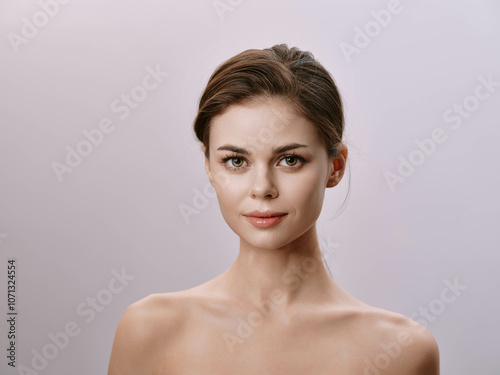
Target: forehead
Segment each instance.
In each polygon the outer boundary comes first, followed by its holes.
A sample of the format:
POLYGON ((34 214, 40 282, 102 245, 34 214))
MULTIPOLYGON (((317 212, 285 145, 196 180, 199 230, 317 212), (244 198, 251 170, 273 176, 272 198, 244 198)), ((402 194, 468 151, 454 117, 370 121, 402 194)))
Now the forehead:
POLYGON ((294 142, 305 143, 311 146, 317 146, 321 141, 314 126, 310 121, 295 110, 291 105, 280 99, 260 99, 260 100, 239 104, 234 104, 230 106, 221 114, 212 119, 210 127, 210 141, 211 147, 225 143, 231 143, 239 146, 245 144, 262 149, 274 147, 280 144, 294 142))

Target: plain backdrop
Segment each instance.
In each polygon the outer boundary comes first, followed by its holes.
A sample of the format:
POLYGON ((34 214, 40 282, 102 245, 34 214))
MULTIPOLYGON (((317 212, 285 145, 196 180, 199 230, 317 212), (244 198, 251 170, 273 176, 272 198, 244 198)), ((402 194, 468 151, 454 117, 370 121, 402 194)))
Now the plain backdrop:
MULTIPOLYGON (((339 187, 328 189, 318 227, 321 246, 336 282, 368 304, 414 317, 427 326, 439 343, 442 375, 500 374, 498 351, 499 323, 499 208, 498 193, 500 182, 498 165, 500 81, 500 4, 494 0, 470 1, 227 1, 117 1, 75 0, 63 2, 1 0, 0 9, 0 283, 0 341, 7 349, 7 259, 16 258, 17 364, 33 368, 32 360, 38 356, 52 358, 35 360, 43 374, 106 374, 115 330, 124 308, 149 294, 182 290, 201 284, 225 271, 238 255, 238 238, 224 222, 204 169, 204 158, 192 129, 200 96, 213 70, 225 60, 248 48, 266 48, 281 42, 310 51, 333 75, 343 97, 346 117, 345 142, 349 148, 349 168, 339 187), (68 329, 74 335, 64 342, 60 333, 68 329), (58 348, 50 337, 60 337, 58 348), (454 294, 449 285, 460 285, 454 294), (93 133, 95 145, 88 140, 93 133)), ((0 374, 20 373, 7 365, 6 349, 0 359, 0 374)))

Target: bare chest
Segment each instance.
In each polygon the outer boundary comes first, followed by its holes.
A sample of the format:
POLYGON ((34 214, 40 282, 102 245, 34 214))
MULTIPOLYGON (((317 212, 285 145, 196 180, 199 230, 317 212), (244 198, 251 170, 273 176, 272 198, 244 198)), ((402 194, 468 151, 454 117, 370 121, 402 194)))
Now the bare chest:
POLYGON ((322 374, 337 375, 363 373, 363 352, 361 343, 340 327, 323 327, 305 322, 298 324, 286 324, 280 325, 263 322, 259 324, 251 321, 235 319, 237 321, 193 323, 175 340, 159 354, 155 375, 195 375, 274 374, 300 375, 307 374, 322 374))

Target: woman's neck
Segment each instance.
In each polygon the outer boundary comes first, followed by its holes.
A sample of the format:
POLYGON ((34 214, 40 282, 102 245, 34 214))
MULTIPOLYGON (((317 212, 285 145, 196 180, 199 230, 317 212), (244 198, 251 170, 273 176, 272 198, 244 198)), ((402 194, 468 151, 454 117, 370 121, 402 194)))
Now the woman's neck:
POLYGON ((231 298, 245 304, 260 306, 267 304, 280 305, 286 308, 294 305, 305 303, 311 305, 318 303, 322 304, 332 300, 335 284, 327 272, 322 259, 315 224, 306 233, 296 240, 279 249, 268 249, 256 248, 244 240, 240 240, 240 253, 229 269, 220 276, 222 286, 231 298))

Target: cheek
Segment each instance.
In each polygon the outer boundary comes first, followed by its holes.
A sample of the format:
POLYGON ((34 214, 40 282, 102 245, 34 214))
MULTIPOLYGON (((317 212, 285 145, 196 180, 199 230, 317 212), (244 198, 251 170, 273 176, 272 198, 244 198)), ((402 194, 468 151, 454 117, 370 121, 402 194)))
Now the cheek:
POLYGON ((219 202, 220 207, 223 212, 226 211, 228 215, 233 213, 229 211, 237 212, 239 208, 239 205, 242 200, 242 196, 243 188, 241 181, 235 179, 231 179, 231 177, 227 177, 223 178, 214 180, 215 184, 214 188, 217 194, 217 198, 219 202))
POLYGON ((323 184, 323 179, 319 171, 311 171, 313 172, 305 176, 298 184, 295 184, 294 191, 289 193, 296 198, 296 199, 299 206, 312 214, 316 214, 315 210, 321 209, 323 202, 325 187, 323 184))

